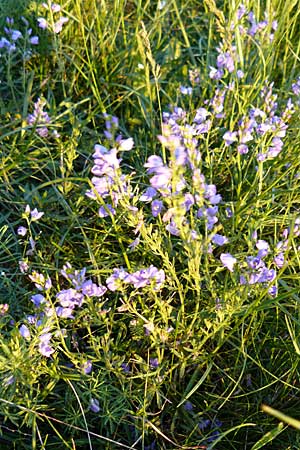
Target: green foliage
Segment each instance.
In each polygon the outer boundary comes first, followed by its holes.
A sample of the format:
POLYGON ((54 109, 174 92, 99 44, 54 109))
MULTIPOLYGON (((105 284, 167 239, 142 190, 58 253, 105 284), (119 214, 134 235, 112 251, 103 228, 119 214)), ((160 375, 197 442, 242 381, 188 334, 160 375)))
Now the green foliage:
MULTIPOLYGON (((15 18, 14 28, 23 31, 32 28, 32 34, 19 41, 16 53, 1 48, 0 124, 0 380, 1 448, 48 449, 133 448, 137 449, 214 448, 221 450, 266 449, 290 450, 300 448, 299 436, 284 424, 298 423, 299 391, 299 238, 295 229, 299 215, 299 101, 290 88, 299 76, 299 1, 248 1, 246 6, 262 21, 264 10, 279 23, 270 44, 271 22, 260 37, 246 36, 235 20, 239 2, 206 0, 143 1, 139 0, 72 0, 60 3, 61 11, 47 11, 49 24, 63 16, 69 18, 58 34, 38 27, 36 19, 47 14, 42 2, 1 2, 0 9, 1 31, 7 16, 15 18), (223 199, 219 207, 219 222, 211 232, 190 212, 190 226, 181 221, 183 194, 163 199, 173 209, 179 236, 168 233, 163 215, 153 218, 149 204, 138 200, 150 183, 144 165, 151 154, 161 155, 165 163, 175 164, 174 147, 159 144, 163 114, 175 105, 185 110, 190 124, 198 108, 208 107, 217 85, 226 91, 224 118, 211 114, 212 128, 197 141, 201 156, 200 168, 207 184, 215 184, 223 199), (288 98, 292 96, 296 112, 290 119, 283 150, 274 160, 258 161, 256 156, 271 145, 270 137, 261 134, 247 155, 240 155, 233 146, 224 144, 224 132, 238 130, 240 121, 253 107, 266 111, 266 96, 260 96, 261 89, 273 82, 280 113, 284 112, 288 98), (99 193, 93 201, 85 192, 93 187, 91 176, 93 145, 121 145, 103 134, 106 120, 102 113, 118 116, 123 138, 134 137, 134 149, 122 152, 122 172, 116 182, 123 193, 115 215, 99 218, 98 209, 106 203, 99 193), (130 274, 152 265, 164 271, 166 279, 162 289, 156 289, 154 281, 142 289, 125 285, 100 297, 87 296, 71 319, 57 315, 58 293, 73 286, 60 272, 68 261, 78 272, 86 267, 88 278, 103 286, 115 268, 123 268, 130 274), (288 248, 285 253, 286 264, 276 272, 277 297, 268 295, 269 284, 240 284, 247 267, 246 257, 255 253, 254 231, 270 244, 272 253, 288 227, 288 248), (217 83, 208 76, 218 54, 216 48, 222 39, 229 49, 233 41, 244 76, 241 80, 233 72, 217 83), (221 249, 216 246, 208 252, 214 232, 230 238, 225 251, 237 257, 236 271, 227 270, 220 262, 221 249), (44 99, 44 109, 51 119, 45 136, 38 121, 33 124, 28 119, 38 98, 44 99), (35 312, 31 297, 42 292, 52 313, 41 315, 38 326, 27 318, 35 312), (52 279, 52 289, 39 289, 31 277, 36 272, 52 279), (48 358, 40 350, 41 335, 50 332, 53 352, 48 358), (25 209, 27 204, 45 214, 37 221, 25 209), (275 419, 261 411, 261 404, 275 406, 275 419), (193 95, 182 95, 178 87, 192 85, 193 95), (39 45, 30 46, 29 36, 39 35, 39 45), (190 240, 191 227, 196 229, 200 239, 190 240), (24 237, 16 231, 21 225, 29 229, 24 237), (25 323, 31 336, 20 335, 25 323), (84 372, 87 362, 93 365, 90 373, 84 372), (21 270, 20 261, 29 265, 27 270, 21 270), (131 245, 138 235, 138 246, 131 245)), ((184 176, 194 196, 203 196, 194 186, 193 173, 180 167, 173 180, 176 185, 184 176)), ((268 267, 274 267, 271 256, 266 257, 268 267)))

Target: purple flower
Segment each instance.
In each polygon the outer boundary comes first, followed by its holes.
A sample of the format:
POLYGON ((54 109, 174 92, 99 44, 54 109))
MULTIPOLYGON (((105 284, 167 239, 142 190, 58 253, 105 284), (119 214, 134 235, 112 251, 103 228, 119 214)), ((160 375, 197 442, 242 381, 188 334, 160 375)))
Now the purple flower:
POLYGON ((210 197, 209 198, 210 203, 214 205, 215 205, 221 202, 222 200, 222 196, 219 194, 215 194, 217 195, 214 195, 210 197))
POLYGON ((61 32, 63 25, 67 22, 68 22, 69 19, 66 17, 61 17, 58 21, 54 23, 54 27, 53 29, 54 33, 58 34, 59 33, 61 32))
POLYGON ((10 51, 15 50, 14 45, 9 42, 10 41, 3 37, 0 40, 0 48, 7 48, 9 52, 10 51))
POLYGON ((174 152, 175 160, 176 165, 179 166, 185 165, 187 162, 187 153, 185 148, 181 146, 180 146, 176 148, 175 148, 174 152))
POLYGON ((186 95, 192 95, 193 89, 191 87, 181 86, 180 85, 180 90, 181 94, 186 95))
POLYGON ((226 53, 220 53, 217 58, 217 65, 218 69, 226 68, 227 69, 229 73, 231 73, 235 70, 233 58, 229 52, 224 52, 226 53))
POLYGON ((216 245, 222 246, 223 245, 227 243, 228 243, 228 238, 219 234, 215 234, 212 238, 211 241, 216 245))
POLYGON ((215 216, 209 216, 207 217, 207 221, 206 225, 208 230, 212 230, 214 226, 218 221, 218 218, 215 216))
POLYGON ((158 358, 150 358, 150 367, 155 369, 158 368, 159 364, 158 358))
MULTIPOLYGON (((27 121, 29 125, 34 125, 38 126, 46 124, 50 122, 51 120, 48 114, 43 109, 46 104, 46 102, 39 98, 38 99, 34 104, 34 110, 33 114, 29 114, 27 118, 27 121)), ((48 134, 48 130, 46 126, 43 126, 37 129, 37 133, 42 137, 46 137, 48 134)))
POLYGON ((140 198, 140 201, 145 202, 151 201, 155 196, 157 194, 157 190, 152 187, 148 187, 145 192, 144 192, 140 198))
POLYGON ((278 292, 277 286, 274 285, 272 286, 268 289, 268 293, 273 297, 276 297, 278 292))
POLYGON ((4 386, 8 386, 14 383, 15 381, 15 377, 12 375, 7 378, 3 380, 3 382, 4 386))
POLYGON ((216 186, 212 184, 208 184, 208 186, 206 183, 205 188, 205 198, 208 198, 213 196, 217 194, 216 186))
POLYGON ((90 402, 90 403, 89 407, 92 412, 96 413, 100 412, 101 409, 99 405, 99 401, 96 399, 92 398, 90 402))
POLYGON ((95 144, 94 148, 95 152, 93 155, 93 158, 100 158, 107 153, 108 153, 108 149, 102 145, 99 144, 95 144))
POLYGON ((55 12, 59 12, 61 9, 61 8, 59 4, 52 3, 51 6, 52 11, 55 13, 55 12))
POLYGON ((211 119, 206 121, 200 124, 195 127, 196 134, 199 135, 207 133, 210 130, 212 123, 211 119))
POLYGON ((39 18, 37 19, 38 23, 38 26, 42 29, 47 29, 48 27, 48 23, 45 18, 39 18))
POLYGON ((152 265, 146 269, 142 269, 132 274, 128 274, 125 279, 125 282, 133 284, 134 288, 138 289, 152 284, 152 282, 156 282, 153 288, 155 290, 159 290, 162 286, 165 280, 165 275, 163 270, 159 270, 152 265))
MULTIPOLYGON (((220 431, 218 430, 214 430, 207 439, 207 443, 213 442, 214 441, 219 437, 220 433, 220 431)), ((213 427, 213 424, 212 425, 213 427)))
POLYGON ((22 33, 18 30, 11 30, 11 38, 13 41, 17 41, 18 39, 22 37, 22 33))
POLYGON ((235 257, 228 253, 223 253, 220 255, 220 259, 224 267, 226 267, 229 271, 233 272, 234 268, 234 263, 235 265, 237 261, 235 257))
POLYGON ((276 277, 276 272, 274 269, 270 269, 270 270, 265 267, 264 267, 260 269, 259 269, 257 273, 253 274, 252 273, 249 280, 249 284, 264 283, 268 283, 274 281, 274 280, 276 277))
POLYGON ((159 167, 155 169, 156 174, 150 179, 151 186, 156 189, 166 189, 168 186, 170 182, 172 173, 170 168, 163 166, 159 167))
POLYGON ((74 308, 76 306, 81 306, 83 301, 83 295, 72 288, 69 289, 60 291, 56 296, 61 306, 74 308))
POLYGON ((121 367, 125 373, 129 373, 130 372, 130 368, 129 364, 125 363, 123 363, 122 362, 121 367))
POLYGON ((28 272, 29 268, 29 266, 27 262, 25 261, 21 261, 23 260, 19 261, 19 266, 21 273, 25 273, 28 272))
POLYGON ((27 326, 23 324, 22 324, 19 329, 19 331, 21 335, 24 339, 29 340, 31 336, 30 333, 30 332, 27 326))
POLYGON ((280 138, 276 137, 274 137, 272 141, 272 146, 268 148, 267 155, 268 158, 271 159, 276 157, 281 151, 283 146, 283 142, 280 138))
POLYGON ((229 207, 228 207, 225 209, 226 217, 229 218, 233 217, 233 212, 231 208, 229 207))
POLYGON ((258 257, 251 256, 249 256, 246 258, 247 262, 249 268, 254 270, 260 268, 260 267, 264 267, 264 262, 257 256, 258 257))
POLYGON ((232 143, 237 141, 237 132, 233 132, 227 131, 223 136, 223 138, 225 142, 226 146, 228 146, 232 144, 232 143))
POLYGON ((132 250, 136 248, 139 244, 140 242, 140 238, 138 237, 128 245, 128 249, 129 248, 132 250))
POLYGON ((157 171, 156 170, 164 166, 162 159, 159 156, 155 155, 151 155, 148 159, 146 163, 143 166, 147 168, 148 173, 152 173, 157 171))
POLYGON ((298 96, 300 95, 300 78, 298 78, 298 80, 294 83, 292 85, 292 89, 294 94, 298 96))
POLYGON ((205 210, 207 216, 212 217, 216 216, 218 213, 218 206, 214 206, 206 208, 206 212, 205 210))
POLYGON ((116 212, 114 208, 109 204, 104 205, 106 206, 101 206, 99 209, 98 213, 101 218, 107 217, 111 215, 115 215, 116 212))
POLYGON ((163 208, 163 202, 159 200, 153 200, 151 204, 151 208, 153 217, 157 217, 161 212, 163 208))
POLYGON ((191 402, 190 401, 186 401, 184 404, 184 408, 185 410, 190 412, 191 411, 193 410, 193 406, 191 402))
POLYGON ((113 134, 106 130, 104 130, 104 132, 103 132, 105 137, 107 138, 105 139, 112 140, 113 138, 113 134))
POLYGON ((88 360, 82 364, 81 367, 82 370, 85 375, 86 373, 86 375, 91 373, 92 369, 92 364, 90 360, 88 360))
POLYGON ((64 318, 68 318, 73 319, 74 317, 73 315, 74 311, 74 307, 65 307, 59 306, 55 308, 56 314, 59 317, 64 318))
POLYGON ((38 45, 39 43, 39 37, 37 36, 32 36, 29 40, 29 42, 33 45, 38 45))
POLYGON ((42 304, 46 303, 46 301, 45 297, 41 294, 36 294, 31 297, 31 301, 32 301, 35 307, 39 308, 42 304))
POLYGON ((263 258, 264 257, 268 254, 269 250, 269 244, 264 240, 258 240, 256 243, 256 248, 259 250, 258 255, 259 258, 263 258))
POLYGON ((38 221, 44 214, 44 212, 39 212, 36 207, 35 209, 30 212, 31 217, 32 221, 38 221))
POLYGON ((220 80, 224 75, 224 71, 221 69, 217 69, 214 67, 210 67, 210 71, 209 76, 210 78, 216 80, 220 80))
MULTIPOLYGON (((103 198, 107 197, 109 195, 111 188, 113 184, 113 179, 110 177, 105 176, 101 177, 100 178, 96 176, 92 178, 92 182, 98 194, 103 198)), ((93 191, 92 194, 96 199, 97 197, 93 191)))
POLYGON ((277 267, 278 269, 279 267, 279 269, 283 267, 285 262, 284 254, 283 253, 279 253, 274 259, 274 262, 277 267))
POLYGON ((21 227, 18 227, 17 232, 17 234, 21 236, 25 236, 27 232, 28 231, 26 227, 23 226, 19 226, 21 227))
POLYGON ((187 211, 189 211, 191 207, 195 204, 195 200, 193 195, 189 193, 186 193, 184 196, 184 201, 182 205, 185 209, 187 211))
POLYGON ((107 286, 109 290, 114 291, 115 291, 121 288, 122 284, 122 283, 128 275, 128 274, 122 267, 121 269, 115 268, 114 270, 113 268, 113 273, 106 281, 107 286))
POLYGON ((203 123, 206 119, 206 117, 210 114, 207 109, 201 107, 197 109, 196 114, 193 121, 194 123, 199 124, 203 123))
POLYGON ((247 145, 243 144, 239 144, 241 145, 238 145, 237 149, 239 154, 247 154, 249 150, 247 145))
POLYGON ((84 268, 81 270, 74 270, 69 262, 67 262, 63 267, 63 268, 60 273, 68 280, 70 280, 73 285, 76 289, 80 289, 85 280, 86 268, 84 268))
POLYGON ((172 219, 169 224, 166 227, 166 229, 171 235, 178 236, 180 235, 180 232, 177 227, 174 221, 172 219))
POLYGON ((257 155, 257 157, 256 157, 258 162, 264 162, 267 158, 267 154, 265 153, 261 153, 260 151, 257 155))
MULTIPOLYGON (((288 240, 284 240, 286 241, 280 241, 276 244, 276 248, 277 250, 286 251, 288 248, 288 240)), ((283 230, 288 232, 287 228, 286 230, 283 230)), ((287 234, 288 236, 288 233, 287 234)))
POLYGON ((107 290, 108 289, 104 286, 99 286, 91 281, 92 280, 88 280, 84 282, 81 287, 83 295, 85 295, 91 297, 95 296, 96 297, 100 297, 104 295, 107 290))
POLYGON ((42 355, 48 357, 54 352, 54 349, 49 345, 52 335, 52 333, 45 333, 39 336, 39 350, 42 355))
POLYGON ((51 289, 52 285, 52 282, 50 278, 48 277, 45 281, 44 287, 44 291, 45 289, 46 291, 50 289, 51 289))
POLYGON ((208 419, 204 419, 202 420, 198 423, 198 427, 200 431, 204 431, 207 427, 211 425, 211 421, 208 419))

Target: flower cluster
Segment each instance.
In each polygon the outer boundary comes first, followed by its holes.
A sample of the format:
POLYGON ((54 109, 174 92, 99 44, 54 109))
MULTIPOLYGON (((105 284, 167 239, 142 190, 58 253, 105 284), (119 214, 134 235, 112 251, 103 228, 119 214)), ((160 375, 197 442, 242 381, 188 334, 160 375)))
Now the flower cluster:
MULTIPOLYGON (((208 109, 201 107, 197 110, 194 119, 190 125, 187 120, 187 113, 181 108, 175 107, 172 112, 163 113, 164 121, 161 133, 158 137, 163 146, 169 150, 170 154, 169 160, 166 164, 161 157, 156 155, 151 155, 145 164, 147 172, 150 176, 150 185, 140 197, 140 201, 150 203, 153 217, 161 216, 166 228, 172 235, 179 236, 187 240, 191 240, 199 238, 200 223, 204 223, 207 231, 213 230, 214 226, 218 221, 219 204, 222 198, 214 184, 206 183, 205 177, 201 172, 201 154, 198 148, 199 141, 210 129, 212 121, 208 118, 213 114, 208 109)), ((210 238, 215 245, 223 245, 228 242, 227 238, 221 235, 213 233, 210 238)))
MULTIPOLYGON (((235 63, 234 63, 237 59, 236 46, 231 44, 229 45, 223 40, 217 48, 218 54, 216 64, 217 62, 217 68, 211 66, 209 75, 211 79, 215 80, 219 80, 223 78, 225 74, 229 73, 233 73, 235 70, 235 63)), ((237 74, 238 78, 242 78, 244 75, 241 69, 237 74)))
MULTIPOLYGON (((39 337, 39 350, 42 355, 49 357, 54 351, 50 344, 52 336, 51 329, 52 320, 55 316, 64 319, 75 319, 76 308, 80 308, 87 298, 103 296, 108 289, 104 286, 100 286, 85 277, 86 270, 85 268, 80 271, 74 270, 68 262, 61 271, 61 275, 71 283, 72 287, 68 289, 60 290, 55 296, 55 303, 51 301, 52 280, 48 277, 47 278, 42 274, 34 271, 29 275, 29 279, 34 283, 39 293, 32 295, 31 300, 36 310, 35 314, 27 316, 27 322, 36 327, 39 337)), ((20 334, 26 339, 30 340, 30 331, 26 325, 20 327, 20 334)))
POLYGON ((38 26, 42 29, 47 29, 52 32, 56 34, 60 33, 62 29, 64 24, 68 22, 68 18, 64 16, 60 16, 59 20, 54 21, 53 15, 60 12, 61 8, 59 4, 53 3, 49 0, 48 3, 43 2, 42 6, 46 9, 50 17, 50 20, 45 19, 47 18, 42 17, 38 18, 38 26))
MULTIPOLYGON (((165 275, 163 270, 159 270, 152 265, 148 268, 142 269, 130 274, 123 269, 114 269, 112 274, 106 281, 107 287, 102 285, 98 285, 91 280, 86 278, 86 267, 81 270, 75 270, 68 261, 63 267, 60 273, 71 285, 71 288, 60 290, 55 294, 55 300, 51 301, 53 287, 51 279, 38 272, 34 271, 29 275, 29 279, 32 281, 39 292, 31 296, 31 301, 35 308, 36 312, 26 318, 28 325, 35 327, 38 335, 38 345, 40 353, 44 356, 49 357, 54 351, 53 347, 50 345, 53 334, 51 331, 55 318, 66 319, 75 319, 76 309, 81 308, 83 304, 88 299, 94 297, 98 298, 103 296, 108 290, 113 291, 120 289, 125 285, 132 285, 136 290, 148 286, 157 291, 161 289, 165 280, 165 275)), ((27 325, 22 324, 18 330, 25 340, 31 341, 31 334, 27 325)), ((85 374, 91 372, 91 364, 85 364, 82 368, 85 374)))
MULTIPOLYGON (((32 29, 28 28, 29 24, 27 20, 23 16, 22 19, 26 26, 26 31, 22 32, 14 27, 14 19, 7 16, 6 21, 6 26, 4 27, 4 31, 6 36, 0 38, 0 49, 6 50, 9 54, 18 50, 24 50, 24 44, 28 43, 31 45, 35 46, 39 44, 39 37, 35 35, 32 35, 32 29), (18 43, 21 43, 19 47, 18 48, 18 43)), ((31 50, 27 48, 23 56, 27 59, 31 54, 31 50)))
MULTIPOLYGON (((268 293, 273 297, 277 295, 277 285, 272 283, 275 282, 277 275, 277 269, 282 269, 286 264, 286 254, 292 247, 289 239, 300 236, 300 218, 296 218, 293 227, 285 228, 282 233, 282 239, 278 241, 274 247, 273 253, 271 251, 270 246, 267 241, 261 239, 257 239, 257 234, 255 231, 252 235, 252 239, 254 240, 257 253, 247 256, 244 261, 239 264, 241 271, 239 281, 240 285, 248 285, 248 286, 261 284, 262 285, 269 288, 268 293), (271 256, 269 264, 267 264, 265 259, 271 256), (274 268, 269 268, 270 264, 276 267, 274 268)), ((227 254, 221 254, 220 258, 222 265, 232 272, 234 272, 234 266, 238 260, 229 253, 227 254)))
POLYGON ((49 131, 46 125, 50 123, 51 119, 46 111, 44 111, 44 107, 46 106, 46 101, 40 98, 38 98, 38 99, 34 104, 34 109, 33 113, 28 115, 27 119, 27 123, 30 125, 35 126, 37 127, 36 131, 39 136, 43 137, 47 137, 49 133, 49 131))
POLYGON ((93 184, 93 189, 87 191, 86 195, 94 200, 107 198, 111 201, 101 205, 99 209, 99 217, 105 217, 115 214, 119 200, 125 196, 130 196, 130 186, 127 177, 122 172, 120 166, 121 159, 118 155, 119 152, 132 150, 134 144, 132 138, 124 139, 119 135, 114 141, 114 131, 117 127, 117 118, 113 117, 109 120, 107 114, 105 137, 114 143, 114 147, 109 150, 102 145, 96 144, 94 148, 95 151, 93 155, 94 161, 94 165, 91 171, 94 176, 91 180, 93 184))
POLYGON ((274 39, 274 32, 277 30, 278 24, 277 20, 273 20, 269 15, 267 11, 264 12, 264 20, 258 22, 253 11, 247 12, 245 5, 241 4, 237 11, 237 19, 239 22, 239 30, 242 36, 249 36, 253 38, 257 38, 260 42, 264 42, 271 43, 274 39))
MULTIPOLYGON (((37 222, 45 213, 37 210, 37 208, 31 209, 29 205, 26 205, 25 210, 22 216, 27 222, 27 227, 22 225, 18 227, 16 232, 18 236, 25 237, 29 233, 28 243, 31 248, 26 251, 26 256, 30 256, 34 253, 36 246, 36 242, 33 236, 31 226, 32 222, 37 222)), ((19 261, 19 266, 22 273, 28 272, 29 267, 26 260, 19 261)))
POLYGON ((157 291, 161 289, 164 283, 165 279, 165 274, 163 270, 159 270, 152 265, 146 269, 142 269, 130 274, 123 269, 114 269, 112 275, 105 281, 110 291, 114 291, 122 289, 126 285, 132 285, 136 289, 142 288, 147 286, 151 286, 153 290, 157 291))
POLYGON ((266 83, 260 94, 261 107, 251 108, 247 116, 242 117, 238 122, 238 129, 235 131, 228 131, 222 136, 226 146, 229 146, 235 143, 237 144, 237 151, 241 154, 247 154, 249 150, 248 143, 252 141, 256 143, 260 143, 261 151, 256 155, 257 161, 261 162, 275 158, 281 151, 283 147, 283 142, 282 138, 284 138, 288 127, 288 123, 294 111, 294 106, 290 98, 288 100, 286 106, 281 114, 276 114, 277 108, 277 95, 273 93, 273 83, 266 83))
MULTIPOLYGON (((236 13, 236 25, 233 21, 229 26, 229 28, 232 32, 237 24, 239 32, 245 41, 248 36, 252 41, 254 37, 261 43, 267 42, 268 43, 272 42, 274 38, 274 33, 277 28, 277 20, 270 20, 267 12, 265 12, 263 21, 257 22, 255 15, 252 11, 248 12, 245 6, 241 4, 236 13)), ((230 39, 223 39, 217 48, 218 55, 216 62, 216 67, 211 66, 209 75, 211 79, 220 80, 229 74, 236 73, 237 78, 240 79, 244 77, 244 72, 238 67, 239 61, 240 63, 234 37, 231 34, 230 39)))
MULTIPOLYGON (((269 269, 266 265, 264 259, 268 254, 270 249, 268 243, 264 240, 258 240, 256 243, 256 247, 258 250, 257 254, 252 256, 252 255, 246 257, 246 261, 247 271, 241 274, 240 279, 240 284, 242 285, 249 284, 247 285, 262 284, 268 285, 276 279, 276 269, 269 269)), ((277 293, 277 289, 275 285, 271 285, 269 289, 269 293, 275 296, 277 293)))
POLYGON ((300 77, 298 77, 298 78, 292 85, 292 90, 295 95, 299 97, 300 95, 300 77))

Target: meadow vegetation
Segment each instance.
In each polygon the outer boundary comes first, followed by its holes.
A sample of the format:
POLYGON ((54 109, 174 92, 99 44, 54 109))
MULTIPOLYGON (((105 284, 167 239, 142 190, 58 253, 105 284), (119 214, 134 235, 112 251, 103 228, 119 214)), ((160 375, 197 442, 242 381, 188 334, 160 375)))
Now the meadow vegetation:
POLYGON ((58 3, 27 0, 8 0, 0 4, 0 238, 0 449, 134 449, 299 450, 299 430, 300 278, 300 155, 300 63, 300 4, 298 0, 163 0, 63 0, 58 3))

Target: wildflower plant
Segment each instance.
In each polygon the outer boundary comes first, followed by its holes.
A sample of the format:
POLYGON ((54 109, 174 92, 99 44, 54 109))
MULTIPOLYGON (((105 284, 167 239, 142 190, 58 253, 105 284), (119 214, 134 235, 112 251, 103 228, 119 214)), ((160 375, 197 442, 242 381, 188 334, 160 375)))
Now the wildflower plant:
MULTIPOLYGON (((136 7, 126 2, 101 2, 80 2, 73 0, 66 4, 47 2, 37 5, 36 32, 19 30, 12 19, 6 20, 1 52, 6 69, 22 41, 36 49, 49 45, 48 62, 34 54, 24 63, 22 120, 5 118, 0 137, 1 150, 0 189, 3 213, 0 217, 0 346, 1 410, 5 421, 2 432, 16 446, 31 448, 53 446, 71 448, 233 448, 299 448, 299 437, 259 412, 261 403, 279 408, 297 408, 299 282, 298 277, 300 243, 298 130, 299 98, 299 47, 297 41, 298 13, 279 2, 277 10, 268 2, 266 10, 262 2, 229 2, 223 10, 212 0, 202 2, 174 2, 147 2, 136 7), (51 112, 45 99, 51 99, 51 112)), ((13 84, 3 81, 17 99, 13 84)))

